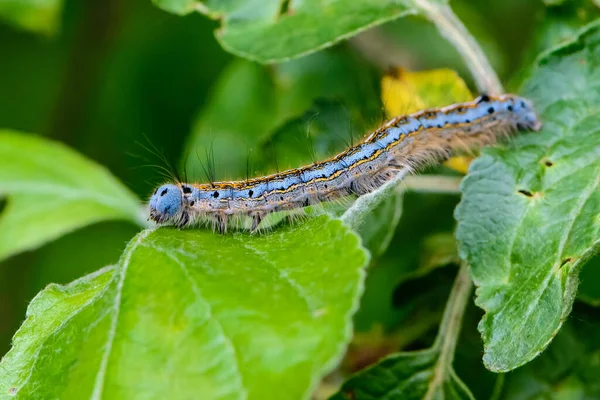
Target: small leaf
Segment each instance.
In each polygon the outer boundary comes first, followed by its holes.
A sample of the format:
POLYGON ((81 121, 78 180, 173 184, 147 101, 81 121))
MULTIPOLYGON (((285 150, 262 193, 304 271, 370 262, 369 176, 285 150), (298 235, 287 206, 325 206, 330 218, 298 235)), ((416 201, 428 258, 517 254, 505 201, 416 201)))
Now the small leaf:
POLYGON ((471 393, 461 380, 456 375, 452 369, 443 383, 432 392, 429 392, 434 375, 435 368, 439 360, 440 352, 434 348, 422 351, 407 353, 399 353, 384 360, 375 366, 367 369, 357 374, 343 385, 341 391, 329 400, 366 400, 387 399, 391 400, 430 399, 442 398, 447 399, 474 399, 471 393))
POLYGON ((487 312, 478 326, 484 341, 484 363, 491 371, 509 371, 533 359, 549 344, 570 312, 577 286, 580 265, 597 251, 600 237, 600 128, 600 96, 597 90, 589 90, 599 84, 599 76, 596 72, 600 63, 600 24, 596 23, 581 33, 577 40, 553 51, 540 58, 525 86, 524 94, 533 100, 544 124, 542 132, 523 135, 506 148, 488 148, 472 165, 462 185, 463 198, 456 212, 461 257, 471 264, 474 282, 478 286, 476 303, 487 312))
MULTIPOLYGON (((548 7, 543 10, 543 18, 538 18, 533 29, 534 35, 527 48, 526 54, 527 60, 527 65, 533 63, 537 55, 559 45, 568 43, 576 39, 582 28, 600 17, 600 9, 590 1, 580 0, 575 1, 567 0, 548 0, 555 2, 556 7, 548 7)), ((526 74, 522 73, 517 77, 524 78, 526 74)))
POLYGON ((64 146, 40 137, 7 130, 0 130, 0 197, 7 197, 7 203, 0 213, 0 260, 22 251, 33 249, 70 231, 103 220, 122 219, 140 223, 140 207, 137 198, 106 170, 64 146))
MULTIPOLYGON (((283 167, 285 169, 309 164, 326 159, 348 148, 352 143, 356 143, 377 126, 373 122, 378 116, 380 110, 372 106, 379 104, 377 95, 363 97, 372 100, 371 108, 347 98, 340 100, 327 100, 321 99, 315 100, 313 106, 306 110, 301 117, 290 121, 277 130, 270 141, 263 146, 262 152, 263 158, 269 162, 260 164, 267 164, 269 172, 283 167)), ((327 97, 324 92, 321 97, 327 97)), ((346 83, 352 85, 348 79, 346 83)))
POLYGON ((38 33, 47 34, 54 34, 58 29, 62 12, 63 0, 4 0, 0 2, 0 18, 17 27, 38 33))
POLYGON ((424 241, 423 246, 421 261, 419 269, 415 271, 414 276, 422 276, 436 268, 443 267, 449 264, 460 264, 460 259, 457 252, 456 239, 452 233, 439 233, 427 237, 424 241))
POLYGON ((436 341, 430 349, 419 351, 394 354, 375 365, 356 374, 344 383, 340 391, 329 400, 424 399, 475 399, 470 391, 455 373, 452 364, 466 304, 469 299, 472 288, 467 265, 463 265, 458 274, 449 297, 436 341))
POLYGON ((338 221, 323 216, 298 226, 278 230, 267 236, 217 235, 201 230, 160 229, 143 231, 130 242, 117 267, 94 278, 63 287, 52 286, 40 294, 30 305, 27 320, 15 337, 15 345, 0 365, 0 393, 12 392, 25 399, 41 392, 48 398, 94 398, 128 399, 134 397, 173 398, 176 387, 176 398, 229 399, 294 399, 308 398, 319 379, 337 363, 351 337, 351 317, 356 309, 364 278, 363 268, 368 261, 368 255, 361 247, 357 236, 338 221))
POLYGON ((278 123, 276 97, 268 71, 261 66, 244 60, 237 60, 228 66, 221 75, 215 86, 214 92, 194 125, 187 147, 186 169, 191 176, 207 179, 202 173, 213 167, 215 175, 207 178, 219 180, 234 173, 239 174, 245 172, 247 155, 254 151, 264 138, 269 136, 278 123), (231 146, 232 142, 240 145, 231 146))

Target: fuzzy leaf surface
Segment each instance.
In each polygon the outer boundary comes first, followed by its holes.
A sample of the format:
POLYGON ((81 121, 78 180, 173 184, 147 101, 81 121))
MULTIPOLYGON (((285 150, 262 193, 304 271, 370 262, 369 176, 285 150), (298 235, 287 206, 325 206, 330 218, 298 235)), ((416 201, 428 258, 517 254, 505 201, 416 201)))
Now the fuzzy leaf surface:
POLYGON ((114 399, 149 398, 257 399, 307 399, 318 380, 338 362, 351 336, 351 317, 357 307, 368 257, 357 236, 338 220, 320 216, 304 224, 261 236, 250 236, 246 234, 217 235, 201 230, 160 229, 143 231, 130 242, 118 266, 65 286, 51 286, 39 294, 29 307, 27 320, 15 336, 12 349, 0 364, 0 393, 16 393, 18 398, 28 398, 40 393, 50 398, 99 398, 114 399))

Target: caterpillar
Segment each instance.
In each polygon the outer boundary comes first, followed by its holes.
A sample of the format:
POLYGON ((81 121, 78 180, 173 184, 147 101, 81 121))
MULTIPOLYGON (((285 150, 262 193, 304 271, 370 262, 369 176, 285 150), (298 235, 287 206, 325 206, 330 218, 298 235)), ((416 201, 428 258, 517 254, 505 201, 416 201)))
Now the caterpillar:
POLYGON ((489 96, 485 94, 470 102, 456 104, 438 109, 429 109, 392 119, 353 146, 329 159, 306 166, 270 175, 246 180, 197 184, 179 182, 164 184, 156 189, 149 200, 149 218, 158 224, 173 225, 180 228, 191 226, 203 221, 212 222, 213 227, 221 233, 226 231, 229 220, 233 217, 250 217, 252 221, 250 231, 255 233, 264 217, 270 213, 307 207, 313 204, 331 201, 353 194, 360 196, 376 189, 399 174, 411 173, 425 165, 440 161, 450 156, 456 149, 466 149, 495 143, 499 139, 519 130, 540 130, 541 124, 529 100, 514 95, 489 96))

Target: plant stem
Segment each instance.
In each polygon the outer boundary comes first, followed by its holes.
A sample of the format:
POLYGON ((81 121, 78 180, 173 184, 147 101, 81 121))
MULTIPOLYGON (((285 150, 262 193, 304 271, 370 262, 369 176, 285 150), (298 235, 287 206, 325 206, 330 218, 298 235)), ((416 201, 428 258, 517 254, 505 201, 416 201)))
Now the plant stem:
POLYGON ((467 263, 463 261, 452 288, 443 316, 439 331, 433 347, 439 349, 440 355, 436 365, 433 378, 428 391, 424 399, 430 399, 435 394, 436 390, 446 379, 451 368, 457 343, 459 338, 463 318, 467 303, 471 293, 473 285, 469 273, 469 267, 467 263))
POLYGON ((350 227, 356 230, 360 225, 364 219, 364 217, 382 201, 393 194, 399 183, 406 174, 405 172, 399 174, 391 180, 387 182, 377 189, 372 192, 360 196, 346 212, 342 215, 341 219, 350 227))
POLYGON ((490 400, 498 400, 502 398, 503 391, 505 379, 505 374, 501 373, 499 373, 498 375, 497 373, 496 381, 494 385, 492 393, 490 396, 490 400))
POLYGON ((462 177, 445 176, 437 175, 424 175, 422 176, 409 176, 403 179, 402 183, 406 189, 417 192, 432 193, 459 194, 460 192, 459 188, 462 177))
POLYGON ((343 214, 342 219, 345 223, 353 229, 357 229, 363 221, 364 217, 382 201, 396 191, 401 192, 407 190, 411 190, 416 192, 458 194, 461 177, 431 176, 407 176, 403 173, 393 179, 374 191, 359 197, 349 209, 343 214))
POLYGON ((449 5, 436 3, 430 0, 414 0, 415 4, 425 12, 427 16, 436 26, 444 38, 454 45, 454 46, 463 58, 467 66, 470 70, 480 92, 495 95, 503 93, 504 91, 499 79, 476 40, 472 36, 461 21, 455 15, 449 5))

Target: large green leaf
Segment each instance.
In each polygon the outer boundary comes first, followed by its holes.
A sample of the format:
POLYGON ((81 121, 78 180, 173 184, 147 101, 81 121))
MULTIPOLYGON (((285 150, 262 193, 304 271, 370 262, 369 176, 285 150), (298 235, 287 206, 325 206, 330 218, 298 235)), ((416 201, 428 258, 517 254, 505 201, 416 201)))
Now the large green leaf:
POLYGON ((0 197, 7 197, 7 204, 0 214, 0 260, 18 252, 35 248, 65 233, 95 222, 112 219, 124 219, 141 224, 141 207, 136 197, 106 170, 98 165, 60 144, 40 137, 7 130, 0 130, 0 197))
POLYGON ((153 0, 154 4, 168 11, 182 15, 196 10, 222 21, 222 27, 215 34, 225 49, 243 57, 262 62, 282 61, 324 48, 343 39, 354 35, 370 27, 416 12, 411 0, 363 0, 349 1, 339 0, 327 1, 315 0, 282 2, 287 5, 284 10, 281 0, 239 0, 226 2, 217 0, 200 1, 194 0, 153 0))
POLYGON ((4 0, 0 2, 0 18, 18 27, 40 33, 49 34, 55 33, 59 25, 63 3, 63 0, 4 0))
POLYGON ((320 378, 337 363, 351 335, 351 317, 357 307, 368 257, 357 236, 339 221, 323 216, 298 226, 279 230, 267 236, 217 235, 201 230, 160 229, 143 231, 131 241, 118 266, 64 287, 52 286, 39 294, 29 307, 28 318, 15 337, 14 346, 0 365, 0 393, 15 392, 23 399, 41 393, 50 398, 99 398, 122 399, 136 398, 271 399, 306 399, 320 378))
POLYGON ((597 88, 600 83, 600 24, 595 23, 581 33, 577 40, 550 52, 539 59, 524 87, 524 94, 533 100, 544 124, 543 132, 524 135, 505 148, 487 149, 473 165, 462 186, 463 198, 456 212, 461 256, 470 263, 474 280, 477 286, 477 304, 487 311, 479 326, 484 342, 484 364, 493 371, 508 371, 529 361, 541 352, 556 334, 570 311, 576 292, 580 265, 597 250, 600 237, 600 93, 597 88))

